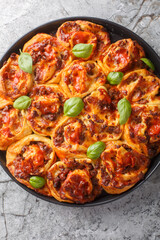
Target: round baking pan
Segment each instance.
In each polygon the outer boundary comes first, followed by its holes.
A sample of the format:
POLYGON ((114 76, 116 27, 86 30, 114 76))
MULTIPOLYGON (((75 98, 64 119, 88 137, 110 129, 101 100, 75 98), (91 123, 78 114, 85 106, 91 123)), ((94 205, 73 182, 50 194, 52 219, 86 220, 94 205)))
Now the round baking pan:
MULTIPOLYGON (((98 18, 90 17, 82 17, 78 16, 80 17, 75 17, 65 18, 49 22, 31 31, 25 35, 14 44, 12 46, 5 54, 2 58, 0 63, 0 67, 2 67, 3 63, 9 58, 10 54, 14 52, 19 53, 19 49, 22 49, 24 44, 36 34, 39 33, 47 33, 54 34, 57 30, 60 25, 66 21, 81 20, 86 20, 104 26, 110 34, 111 41, 112 43, 120 39, 126 38, 130 38, 137 41, 143 48, 145 52, 147 57, 153 62, 156 69, 155 74, 160 76, 160 71, 158 71, 160 64, 160 59, 153 49, 141 38, 137 35, 128 29, 120 25, 110 21, 98 18)), ((156 156, 156 157, 152 159, 150 167, 143 180, 142 180, 129 190, 121 194, 117 195, 108 194, 104 192, 96 199, 92 202, 81 205, 60 202, 55 199, 51 197, 44 196, 28 188, 24 185, 19 182, 14 178, 6 167, 6 163, 5 152, 0 151, 0 164, 7 174, 20 186, 28 192, 37 197, 46 201, 57 204, 65 206, 73 206, 71 207, 80 206, 94 206, 103 204, 111 202, 116 200, 128 194, 134 190, 147 180, 160 164, 160 154, 156 156)))

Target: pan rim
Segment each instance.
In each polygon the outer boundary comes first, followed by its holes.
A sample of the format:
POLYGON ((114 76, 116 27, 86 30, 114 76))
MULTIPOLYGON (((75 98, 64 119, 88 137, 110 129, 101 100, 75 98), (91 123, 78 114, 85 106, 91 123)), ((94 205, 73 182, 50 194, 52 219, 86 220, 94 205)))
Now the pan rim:
MULTIPOLYGON (((13 43, 9 49, 5 52, 0 61, 0 67, 2 67, 3 63, 7 59, 11 52, 13 52, 13 49, 17 49, 17 52, 19 48, 18 47, 23 40, 30 37, 36 33, 40 32, 40 29, 46 28, 49 26, 54 25, 61 25, 62 23, 67 21, 84 20, 92 22, 99 24, 101 24, 106 27, 108 25, 112 26, 113 30, 117 28, 124 33, 124 34, 133 36, 137 41, 137 38, 139 43, 149 52, 151 52, 152 56, 150 58, 154 63, 157 67, 160 63, 160 59, 158 55, 150 45, 135 33, 127 28, 119 24, 106 19, 99 18, 87 16, 72 16, 74 17, 70 17, 62 18, 47 22, 33 29, 27 33, 25 34, 14 43, 13 43)), ((38 198, 39 198, 48 202, 63 206, 72 207, 91 207, 109 203, 117 200, 127 195, 142 185, 156 170, 160 164, 160 153, 159 154, 151 160, 155 162, 150 166, 144 178, 140 181, 137 184, 127 191, 121 194, 117 195, 111 195, 106 193, 106 196, 100 197, 91 202, 83 204, 72 204, 58 201, 52 197, 48 197, 40 194, 30 189, 16 180, 9 171, 8 169, 2 161, 0 158, 0 164, 4 170, 11 178, 14 182, 15 182, 25 190, 38 198), (108 199, 107 200, 107 196, 113 196, 113 199, 112 197, 108 199)), ((3 152, 1 150, 0 152, 0 156, 5 162, 5 157, 3 152)), ((160 71, 155 74, 160 75, 160 71)), ((111 30, 107 32, 111 33, 111 30)))

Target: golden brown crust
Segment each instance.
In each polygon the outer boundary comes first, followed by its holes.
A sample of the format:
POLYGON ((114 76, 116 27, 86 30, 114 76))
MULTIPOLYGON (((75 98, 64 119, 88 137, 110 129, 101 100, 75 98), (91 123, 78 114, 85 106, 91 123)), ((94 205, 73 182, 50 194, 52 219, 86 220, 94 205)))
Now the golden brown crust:
POLYGON ((142 154, 135 149, 133 148, 125 142, 119 141, 108 142, 108 144, 106 144, 106 149, 101 155, 101 159, 100 168, 98 174, 99 183, 104 189, 107 193, 114 194, 119 194, 125 191, 126 191, 132 187, 140 180, 144 177, 144 175, 148 169, 150 161, 149 160, 146 156, 142 154))
POLYGON ((87 149, 93 142, 93 141, 90 134, 82 120, 78 118, 63 117, 55 128, 52 137, 52 139, 55 151, 57 155, 60 159, 63 159, 67 157, 72 157, 77 156, 77 158, 82 158, 86 156, 87 149))
POLYGON ((102 68, 104 72, 105 72, 107 76, 109 72, 116 71, 121 71, 123 72, 135 67, 139 65, 139 62, 140 58, 144 57, 145 55, 143 48, 135 41, 134 41, 130 39, 122 39, 110 45, 106 52, 102 52, 98 62, 99 64, 102 68))
MULTIPOLYGON (((81 43, 93 44, 93 48, 92 53, 87 59, 98 59, 99 55, 99 53, 105 51, 108 47, 110 44, 110 40, 108 32, 100 25, 96 24, 86 21, 79 20, 77 21, 69 21, 62 24, 58 29, 56 34, 58 39, 61 44, 71 50, 74 46, 75 45, 81 43)), ((73 60, 77 58, 73 55, 72 54, 73 60)))
POLYGON ((52 196, 55 197, 58 201, 62 202, 77 203, 84 204, 82 203, 93 201, 101 192, 101 188, 98 184, 98 180, 96 177, 97 172, 93 167, 91 160, 87 159, 66 159, 65 163, 61 161, 57 162, 48 170, 47 177, 47 183, 51 192, 52 196))
POLYGON ((123 137, 128 143, 136 146, 139 145, 139 147, 143 153, 151 158, 158 154, 160 151, 160 105, 142 105, 134 104, 136 105, 132 105, 132 113, 128 121, 125 125, 124 129, 124 133, 123 137))
POLYGON ((20 110, 16 109, 13 107, 13 103, 10 98, 6 97, 5 95, 0 92, 0 150, 6 150, 9 145, 14 142, 30 134, 31 134, 32 130, 31 129, 28 125, 20 110))
POLYGON ((160 103, 160 79, 157 77, 152 73, 145 69, 139 69, 141 70, 136 70, 126 74, 123 78, 121 82, 118 86, 119 89, 123 96, 127 98, 130 102, 132 104, 136 103, 143 104, 156 105, 160 103))
POLYGON ((89 61, 75 60, 63 71, 62 76, 60 83, 60 85, 65 92, 68 96, 69 97, 81 97, 81 98, 87 95, 98 87, 105 84, 106 82, 106 77, 96 62, 92 61, 89 61))
POLYGON ((5 96, 9 97, 13 100, 23 95, 27 95, 31 88, 33 84, 32 78, 31 74, 25 72, 19 68, 18 61, 19 55, 13 53, 5 64, 0 70, 0 90, 5 96))
POLYGON ((38 135, 32 134, 10 145, 7 150, 6 158, 7 162, 6 163, 9 170, 16 179, 30 188, 45 195, 50 195, 50 191, 48 189, 47 185, 40 189, 37 189, 33 188, 29 182, 30 177, 33 176, 41 176, 45 178, 46 178, 46 172, 49 168, 55 161, 55 154, 53 149, 52 146, 51 140, 47 138, 38 135))
POLYGON ((45 83, 50 80, 52 84, 53 83, 58 83, 60 80, 61 72, 64 67, 71 61, 70 55, 67 49, 66 49, 59 44, 56 38, 51 36, 47 34, 39 33, 26 43, 23 48, 23 52, 27 52, 32 56, 33 62, 33 78, 36 83, 37 84, 41 84, 45 83))
POLYGON ((103 87, 100 87, 96 90, 91 93, 91 94, 84 98, 84 108, 79 118, 83 121, 91 135, 92 139, 95 141, 103 141, 105 142, 111 140, 116 140, 120 138, 122 134, 123 130, 123 125, 119 126, 119 114, 117 108, 117 103, 120 99, 120 93, 116 87, 111 87, 113 88, 108 89, 102 86, 103 87))
POLYGON ((66 96, 59 85, 53 84, 47 85, 43 84, 45 85, 38 85, 34 86, 34 87, 30 93, 30 96, 32 100, 32 102, 29 108, 25 111, 25 115, 29 125, 35 133, 45 136, 51 136, 55 126, 57 125, 59 120, 62 118, 63 114, 63 107, 64 103, 67 99, 66 96))

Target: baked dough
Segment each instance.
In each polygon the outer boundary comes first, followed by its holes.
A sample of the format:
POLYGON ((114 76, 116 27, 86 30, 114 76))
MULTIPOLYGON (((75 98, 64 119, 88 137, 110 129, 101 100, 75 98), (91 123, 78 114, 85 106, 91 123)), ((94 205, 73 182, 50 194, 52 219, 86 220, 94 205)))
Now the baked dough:
POLYGON ((160 79, 157 77, 152 73, 145 69, 139 69, 141 70, 136 70, 129 73, 124 76, 121 82, 118 86, 119 89, 123 96, 127 98, 132 104, 136 103, 143 104, 155 105, 160 104, 160 79))
POLYGON ((78 118, 63 117, 55 128, 52 137, 52 139, 55 151, 57 155, 60 159, 63 159, 67 157, 72 157, 76 156, 77 158, 81 158, 86 157, 87 148, 93 143, 93 141, 90 134, 82 120, 78 118))
POLYGON ((20 110, 14 108, 12 100, 0 92, 0 150, 6 150, 9 145, 14 142, 30 134, 31 134, 32 130, 31 129, 28 125, 20 110))
POLYGON ((64 162, 60 161, 55 163, 48 171, 47 176, 47 182, 52 195, 54 197, 60 202, 79 203, 81 204, 92 201, 100 194, 102 189, 101 188, 98 184, 98 180, 96 176, 97 172, 94 168, 90 159, 68 159, 64 162))
MULTIPOLYGON (((86 59, 84 60, 93 59, 98 59, 99 55, 99 53, 104 51, 109 47, 110 43, 110 38, 108 33, 105 28, 100 25, 92 23, 87 21, 78 20, 76 21, 69 21, 62 24, 58 29, 56 34, 59 41, 62 45, 66 47, 70 50, 77 44, 82 43, 88 44, 92 44, 93 46, 92 54, 86 59)), ((72 54, 73 60, 77 58, 73 55, 72 54)))
POLYGON ((66 96, 59 85, 53 84, 47 85, 43 84, 45 85, 38 85, 34 86, 34 87, 30 93, 30 96, 32 100, 32 102, 29 108, 25 111, 25 115, 29 125, 35 133, 46 136, 51 136, 55 126, 57 125, 58 121, 62 118, 63 114, 63 108, 64 102, 67 100, 66 96))
POLYGON ((126 191, 135 185, 138 181, 142 179, 145 173, 147 172, 150 161, 146 156, 142 154, 131 146, 126 143, 127 142, 118 141, 114 141, 112 142, 108 142, 108 144, 106 144, 106 149, 101 155, 101 161, 98 174, 97 176, 99 180, 99 183, 107 193, 112 194, 119 194, 126 191))
POLYGON ((157 155, 160 151, 160 105, 142 105, 134 104, 136 105, 132 105, 132 113, 124 128, 124 133, 123 138, 130 144, 135 145, 136 148, 138 148, 138 144, 142 152, 143 153, 151 158, 157 155))
POLYGON ((13 100, 14 100, 21 96, 26 95, 28 94, 32 87, 33 83, 31 74, 25 72, 19 68, 18 61, 19 55, 12 53, 9 59, 8 60, 0 70, 0 90, 4 95, 9 97, 13 100))
POLYGON ((58 83, 60 80, 61 71, 71 60, 70 55, 67 49, 66 49, 59 44, 56 38, 51 36, 52 35, 41 33, 39 33, 26 43, 23 48, 23 52, 28 52, 31 56, 33 60, 33 78, 35 83, 37 84, 41 84, 46 83, 49 79, 53 83, 58 83))
POLYGON ((52 147, 52 143, 50 139, 37 135, 33 134, 28 136, 9 146, 7 150, 6 158, 7 162, 6 163, 8 168, 11 173, 17 180, 25 185, 30 188, 42 194, 47 195, 49 196, 50 194, 47 184, 42 188, 41 189, 37 189, 33 188, 29 182, 30 177, 33 176, 41 176, 45 178, 46 178, 46 172, 52 164, 56 161, 55 154, 55 153, 52 147))
POLYGON ((144 57, 145 55, 143 48, 135 41, 134 41, 130 39, 123 39, 111 44, 108 49, 104 52, 102 52, 98 62, 99 64, 102 68, 104 72, 105 72, 107 76, 109 72, 116 72, 120 71, 122 72, 127 71, 131 69, 135 68, 140 65, 139 60, 140 62, 140 58, 144 57))
POLYGON ((102 86, 84 98, 84 108, 80 116, 80 117, 86 126, 91 135, 92 139, 95 141, 101 141, 105 142, 111 140, 116 140, 120 138, 122 134, 123 130, 123 125, 119 126, 119 114, 117 109, 118 95, 118 89, 115 87, 110 88, 107 92, 107 88, 103 86, 102 86), (113 99, 113 95, 117 97, 117 99, 113 99))
POLYGON ((65 92, 68 96, 69 97, 80 97, 82 98, 87 95, 98 87, 105 84, 106 82, 106 77, 101 69, 97 64, 97 63, 93 61, 89 61, 75 60, 63 71, 62 76, 60 83, 60 85, 65 92))

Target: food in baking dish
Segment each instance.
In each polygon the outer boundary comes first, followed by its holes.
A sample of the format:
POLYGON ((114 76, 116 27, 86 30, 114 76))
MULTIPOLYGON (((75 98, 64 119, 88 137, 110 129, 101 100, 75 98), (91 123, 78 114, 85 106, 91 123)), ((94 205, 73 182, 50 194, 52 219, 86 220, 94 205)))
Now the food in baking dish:
MULTIPOLYGON (((17 180, 24 184, 28 187, 33 189, 33 188, 29 181, 31 176, 41 176, 45 178, 46 178, 46 173, 47 171, 56 160, 55 153, 52 146, 51 140, 45 137, 39 136, 40 135, 31 134, 16 142, 10 145, 7 150, 7 166, 10 171, 17 180)), ((50 195, 50 191, 46 183, 43 188, 38 189, 34 189, 38 192, 45 195, 50 195)))
POLYGON ((65 161, 59 161, 54 164, 48 171, 47 176, 47 182, 49 187, 51 191, 52 196, 56 198, 58 201, 62 201, 71 203, 76 202, 84 203, 87 202, 92 201, 96 198, 95 197, 100 195, 102 188, 98 183, 97 174, 97 170, 94 169, 92 162, 88 159, 65 159, 65 161))
POLYGON ((139 147, 141 151, 141 152, 150 157, 155 157, 153 156, 157 155, 160 150, 160 105, 144 105, 134 104, 132 107, 132 113, 128 121, 125 125, 123 138, 130 144, 135 146, 135 148, 137 148, 137 143, 139 147))
POLYGON ((139 60, 145 56, 143 49, 137 42, 130 39, 123 39, 111 44, 107 50, 100 55, 99 59, 99 63, 106 74, 113 71, 124 71, 132 69, 139 66, 140 65, 139 60))
POLYGON ((34 86, 32 90, 29 94, 32 100, 31 104, 24 114, 27 120, 28 124, 34 132, 39 134, 41 135, 48 136, 52 135, 52 133, 59 120, 62 118, 63 114, 63 105, 67 98, 65 94, 62 90, 60 86, 55 84, 51 84, 47 85, 45 84, 43 85, 38 85, 34 86))
POLYGON ((0 92, 0 150, 6 150, 9 145, 14 142, 32 133, 32 131, 28 125, 21 111, 13 107, 13 103, 11 100, 11 99, 4 95, 0 92))
POLYGON ((44 34, 37 34, 29 41, 25 44, 23 48, 23 52, 26 52, 30 54, 33 60, 33 72, 32 76, 35 83, 39 84, 46 83, 49 79, 53 83, 58 83, 60 79, 61 70, 64 68, 67 63, 71 61, 71 58, 67 49, 66 49, 60 45, 56 38, 51 36, 52 35, 44 34))
POLYGON ((33 82, 31 74, 27 73, 20 69, 19 65, 18 64, 18 58, 19 56, 17 54, 13 53, 8 60, 1 69, 0 72, 0 90, 4 95, 9 97, 13 100, 14 100, 23 95, 27 95, 31 89, 33 84, 33 82))
POLYGON ((87 21, 78 20, 63 23, 54 34, 38 33, 25 43, 21 55, 21 62, 18 54, 13 53, 0 70, 0 150, 6 150, 6 165, 13 176, 21 183, 41 194, 52 197, 63 202, 82 204, 92 201, 104 191, 108 194, 119 194, 128 190, 144 177, 154 156, 160 152, 160 79, 153 73, 154 67, 146 57, 143 48, 135 41, 131 39, 121 39, 116 42, 111 42, 108 32, 104 27, 87 21), (28 59, 28 67, 24 67, 26 59, 28 59), (32 71, 28 70, 29 66, 32 71))
MULTIPOLYGON (((104 27, 100 25, 96 24, 86 21, 76 20, 78 21, 69 21, 62 24, 58 29, 56 34, 57 38, 61 44, 70 50, 77 44, 82 43, 88 44, 92 44, 93 45, 93 49, 92 53, 89 58, 91 58, 95 59, 99 57, 100 53, 104 52, 109 46, 110 44, 110 38, 108 33, 104 27)), ((72 57, 74 58, 73 54, 72 57)))
POLYGON ((101 69, 95 61, 89 61, 75 60, 63 71, 60 83, 60 85, 69 97, 81 97, 81 98, 89 94, 90 93, 95 89, 100 86, 105 84, 106 80, 106 76, 105 75, 101 69))
POLYGON ((136 150, 129 145, 124 142, 120 141, 111 142, 113 141, 106 143, 106 147, 105 151, 101 154, 101 158, 100 165, 98 172, 98 178, 101 186, 105 189, 107 193, 114 194, 122 193, 130 188, 135 185, 135 183, 141 179, 142 179, 148 168, 150 162, 148 157, 147 157, 136 150))
POLYGON ((117 108, 117 103, 119 98, 120 101, 120 93, 116 87, 113 87, 107 90, 107 87, 101 86, 94 91, 83 99, 84 103, 84 108, 79 118, 83 121, 87 128, 90 134, 92 139, 95 141, 103 141, 105 142, 111 140, 115 140, 120 139, 121 136, 123 131, 123 125, 119 125, 119 114, 117 108))

